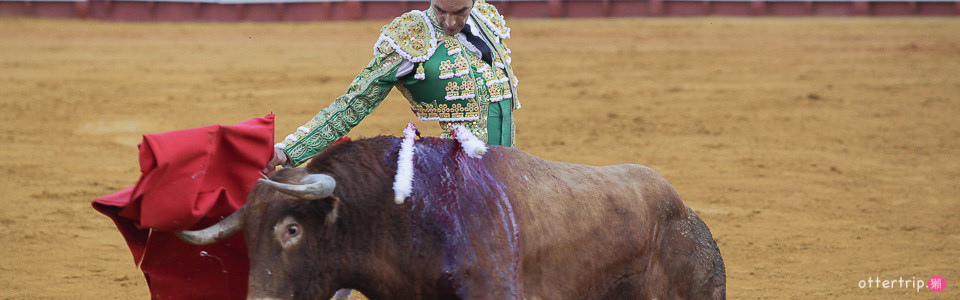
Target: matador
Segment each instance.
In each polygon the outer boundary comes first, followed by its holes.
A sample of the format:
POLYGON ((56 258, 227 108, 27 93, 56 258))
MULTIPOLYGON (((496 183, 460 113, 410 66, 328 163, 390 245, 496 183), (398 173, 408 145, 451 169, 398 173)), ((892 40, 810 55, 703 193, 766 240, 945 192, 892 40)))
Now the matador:
POLYGON ((458 124, 463 125, 483 141, 491 145, 515 146, 515 128, 512 111, 521 107, 517 97, 518 80, 511 66, 511 51, 504 42, 510 35, 510 30, 496 8, 482 0, 431 0, 429 9, 423 11, 415 10, 403 14, 381 29, 379 37, 373 48, 374 56, 368 65, 357 75, 344 94, 318 113, 309 121, 275 145, 276 156, 268 168, 278 165, 297 166, 313 157, 324 147, 343 137, 377 107, 395 86, 409 102, 413 112, 421 121, 438 121, 443 131, 440 137, 450 137, 450 128, 458 124))

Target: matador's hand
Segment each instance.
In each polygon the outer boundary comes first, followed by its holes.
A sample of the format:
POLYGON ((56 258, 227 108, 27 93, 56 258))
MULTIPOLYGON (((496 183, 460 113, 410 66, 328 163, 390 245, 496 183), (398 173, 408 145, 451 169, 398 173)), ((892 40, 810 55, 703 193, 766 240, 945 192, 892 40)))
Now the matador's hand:
POLYGON ((278 148, 274 148, 275 152, 274 155, 263 170, 263 174, 267 174, 274 170, 279 164, 286 168, 292 167, 291 163, 289 159, 284 151, 278 148))

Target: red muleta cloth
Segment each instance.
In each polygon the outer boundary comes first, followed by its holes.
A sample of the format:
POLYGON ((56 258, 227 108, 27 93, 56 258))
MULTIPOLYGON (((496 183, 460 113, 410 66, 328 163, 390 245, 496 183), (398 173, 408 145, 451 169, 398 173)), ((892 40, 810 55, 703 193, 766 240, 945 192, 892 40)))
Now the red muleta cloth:
POLYGON ((261 176, 260 172, 273 155, 274 115, 270 114, 262 118, 256 118, 234 125, 225 126, 217 125, 146 135, 139 147, 139 160, 142 174, 136 186, 92 201, 94 208, 113 220, 126 241, 137 264, 145 276, 153 299, 245 299, 247 290, 248 260, 243 234, 237 234, 223 241, 205 246, 195 246, 180 240, 171 232, 190 229, 197 230, 214 224, 240 208, 246 201, 246 197, 261 176))

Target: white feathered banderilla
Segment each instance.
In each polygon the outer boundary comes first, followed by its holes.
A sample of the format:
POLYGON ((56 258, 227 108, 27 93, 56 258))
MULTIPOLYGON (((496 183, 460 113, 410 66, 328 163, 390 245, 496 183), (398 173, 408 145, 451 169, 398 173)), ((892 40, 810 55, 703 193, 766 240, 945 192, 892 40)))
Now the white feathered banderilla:
MULTIPOLYGON (((395 196, 394 200, 396 204, 403 204, 406 198, 412 194, 413 168, 413 162, 415 138, 420 136, 415 124, 409 123, 404 130, 398 157, 398 161, 397 172, 393 186, 395 192, 395 196)), ((464 152, 471 158, 481 158, 486 153, 487 149, 486 144, 478 138, 463 125, 456 125, 451 128, 451 132, 458 141, 464 152)))

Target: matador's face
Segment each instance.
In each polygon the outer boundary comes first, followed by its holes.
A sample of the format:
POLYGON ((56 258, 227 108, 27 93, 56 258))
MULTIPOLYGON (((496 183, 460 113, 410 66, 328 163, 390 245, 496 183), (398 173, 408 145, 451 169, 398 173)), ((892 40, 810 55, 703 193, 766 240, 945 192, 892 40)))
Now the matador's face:
POLYGON ((431 8, 436 15, 440 26, 448 35, 453 35, 459 32, 464 26, 473 6, 473 0, 431 0, 431 8))

